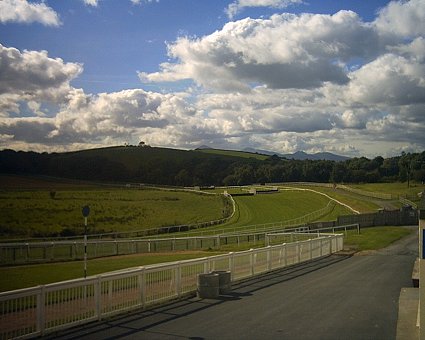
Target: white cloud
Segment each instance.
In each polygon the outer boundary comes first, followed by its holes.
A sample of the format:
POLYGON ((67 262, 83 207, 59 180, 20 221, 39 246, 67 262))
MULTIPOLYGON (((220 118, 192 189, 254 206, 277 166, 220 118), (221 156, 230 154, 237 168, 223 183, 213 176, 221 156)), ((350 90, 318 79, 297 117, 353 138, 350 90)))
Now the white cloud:
POLYGON ((379 35, 371 25, 364 23, 355 13, 348 11, 341 11, 333 15, 315 15, 311 14, 293 15, 289 14, 275 15, 268 19, 246 19, 226 24, 223 29, 208 36, 196 39, 181 37, 174 43, 168 45, 168 54, 177 62, 161 64, 160 72, 139 74, 142 81, 175 81, 181 79, 191 78, 204 87, 219 90, 249 91, 250 84, 263 84, 271 88, 307 88, 318 87, 327 82, 343 84, 349 81, 344 67, 345 63, 356 57, 369 59, 377 55, 382 47, 379 35))
POLYGON ((47 101, 57 103, 61 103, 64 97, 70 90, 70 81, 79 75, 82 71, 82 65, 75 63, 66 63, 60 58, 51 59, 46 51, 29 51, 25 50, 22 52, 17 49, 6 47, 0 44, 0 72, 2 79, 0 83, 0 114, 4 116, 10 111, 15 112, 19 112, 19 102, 24 101, 31 101, 34 108, 34 102, 38 102, 47 101))
POLYGON ((90 6, 97 7, 98 5, 99 0, 83 0, 85 4, 85 5, 90 6))
POLYGON ((398 36, 409 37, 423 36, 425 29, 425 2, 422 0, 411 0, 407 1, 391 1, 387 6, 380 10, 379 15, 375 22, 380 31, 400 35, 398 36))
POLYGON ((158 0, 130 0, 132 4, 136 5, 140 5, 142 2, 146 3, 150 3, 154 2, 158 3, 160 1, 158 0))
POLYGON ((24 23, 32 23, 37 22, 47 26, 59 26, 61 23, 58 15, 52 8, 47 6, 44 2, 36 3, 30 3, 26 0, 2 0, 0 3, 0 22, 5 23, 11 22, 24 23))
POLYGON ((301 0, 238 0, 228 5, 225 11, 229 18, 231 19, 238 13, 245 8, 250 7, 269 7, 273 8, 282 9, 294 4, 300 4, 304 2, 301 0))
POLYGON ((48 57, 47 52, 23 51, 0 46, 2 81, 0 85, 0 146, 7 146, 45 148, 52 150, 138 142, 142 140, 152 145, 185 148, 194 148, 204 144, 217 147, 241 149, 251 147, 284 153, 302 150, 310 152, 327 151, 354 156, 385 156, 396 150, 423 150, 425 146, 425 44, 425 30, 417 29, 425 17, 419 2, 392 3, 381 11, 376 21, 364 23, 357 14, 350 11, 341 11, 332 15, 304 14, 299 15, 281 14, 265 19, 245 19, 228 23, 220 30, 200 38, 181 37, 167 46, 171 60, 161 65, 161 70, 153 73, 139 72, 142 81, 158 82, 191 79, 200 86, 182 93, 158 93, 135 89, 109 93, 89 94, 70 85, 70 81, 82 73, 82 65, 48 57), (47 100, 60 107, 56 115, 46 114, 44 104, 47 100), (27 111, 18 118, 9 112, 18 112, 24 105, 27 111), (419 20, 415 19, 410 9, 414 4, 419 20), (398 6, 398 13, 390 6, 398 6), (409 26, 409 20, 417 23, 409 26))

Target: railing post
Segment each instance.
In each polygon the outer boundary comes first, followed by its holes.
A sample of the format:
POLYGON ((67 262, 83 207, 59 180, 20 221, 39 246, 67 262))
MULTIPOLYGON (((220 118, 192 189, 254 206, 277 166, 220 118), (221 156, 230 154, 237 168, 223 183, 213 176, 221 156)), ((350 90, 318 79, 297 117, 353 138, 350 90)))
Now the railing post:
POLYGON ((298 240, 297 245, 297 263, 300 263, 301 261, 301 256, 302 246, 298 240))
POLYGON ((176 268, 175 273, 176 291, 177 296, 180 297, 181 293, 181 262, 179 261, 176 268))
POLYGON ((234 262, 234 254, 235 253, 231 252, 229 254, 229 268, 231 272, 231 281, 234 281, 235 277, 234 279, 234 271, 235 267, 234 262))
POLYGON ((45 286, 43 285, 41 286, 40 287, 39 291, 37 294, 37 310, 36 308, 37 314, 37 331, 38 331, 40 335, 44 335, 45 325, 45 286))
POLYGON ((99 320, 101 320, 102 316, 102 312, 101 307, 102 309, 101 302, 101 275, 98 275, 94 287, 95 306, 96 310, 97 318, 99 320))
POLYGON ((250 254, 251 270, 251 276, 254 276, 255 272, 255 264, 254 249, 251 248, 250 251, 251 253, 250 254))
POLYGON ((314 240, 310 239, 309 240, 309 249, 310 247, 309 251, 310 255, 310 260, 314 259, 313 258, 313 244, 314 240))
POLYGON ((272 269, 272 263, 271 248, 272 247, 268 246, 267 255, 268 271, 271 271, 272 269))
POLYGON ((146 278, 145 267, 143 267, 141 268, 141 272, 139 275, 139 286, 141 297, 141 301, 142 307, 145 307, 146 303, 146 278))

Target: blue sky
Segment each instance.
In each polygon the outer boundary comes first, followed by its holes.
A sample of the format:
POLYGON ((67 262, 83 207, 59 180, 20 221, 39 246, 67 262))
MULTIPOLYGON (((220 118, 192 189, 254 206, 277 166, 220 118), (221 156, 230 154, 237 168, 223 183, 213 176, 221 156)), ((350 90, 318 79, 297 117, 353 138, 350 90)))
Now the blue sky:
POLYGON ((86 0, 52 1, 0 0, 0 148, 45 151, 63 151, 144 141, 151 145, 189 149, 202 145, 231 149, 257 148, 284 153, 299 151, 315 152, 328 151, 349 156, 392 156, 404 151, 418 152, 425 150, 425 6, 423 1, 365 1, 237 0, 233 1, 167 0, 86 0))

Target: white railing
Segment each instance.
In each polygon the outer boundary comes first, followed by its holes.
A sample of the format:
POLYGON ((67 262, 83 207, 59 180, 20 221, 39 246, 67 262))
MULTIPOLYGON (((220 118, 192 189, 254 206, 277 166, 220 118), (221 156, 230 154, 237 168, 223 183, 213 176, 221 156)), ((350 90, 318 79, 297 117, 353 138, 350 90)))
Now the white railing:
POLYGON ((34 337, 93 321, 134 309, 146 307, 197 292, 197 275, 215 270, 230 270, 232 282, 247 278, 273 270, 332 254, 343 249, 343 235, 323 235, 317 238, 293 243, 289 243, 246 251, 191 260, 134 268, 86 278, 56 283, 25 289, 0 293, 0 339, 34 337))

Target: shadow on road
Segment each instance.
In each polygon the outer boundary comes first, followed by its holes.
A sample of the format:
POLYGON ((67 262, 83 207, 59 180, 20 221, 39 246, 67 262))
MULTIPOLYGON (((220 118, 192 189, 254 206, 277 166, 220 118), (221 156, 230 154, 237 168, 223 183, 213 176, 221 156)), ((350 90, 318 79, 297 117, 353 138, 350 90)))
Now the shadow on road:
POLYGON ((136 333, 145 332, 149 333, 149 329, 164 323, 170 322, 189 315, 229 301, 242 299, 250 296, 258 291, 302 276, 335 264, 348 259, 352 255, 332 255, 326 257, 271 272, 252 278, 241 281, 232 285, 232 292, 228 294, 219 296, 217 299, 201 299, 194 297, 183 300, 173 302, 143 311, 137 311, 107 320, 86 325, 76 329, 72 329, 49 335, 46 339, 116 339, 127 337, 135 336, 136 333))

